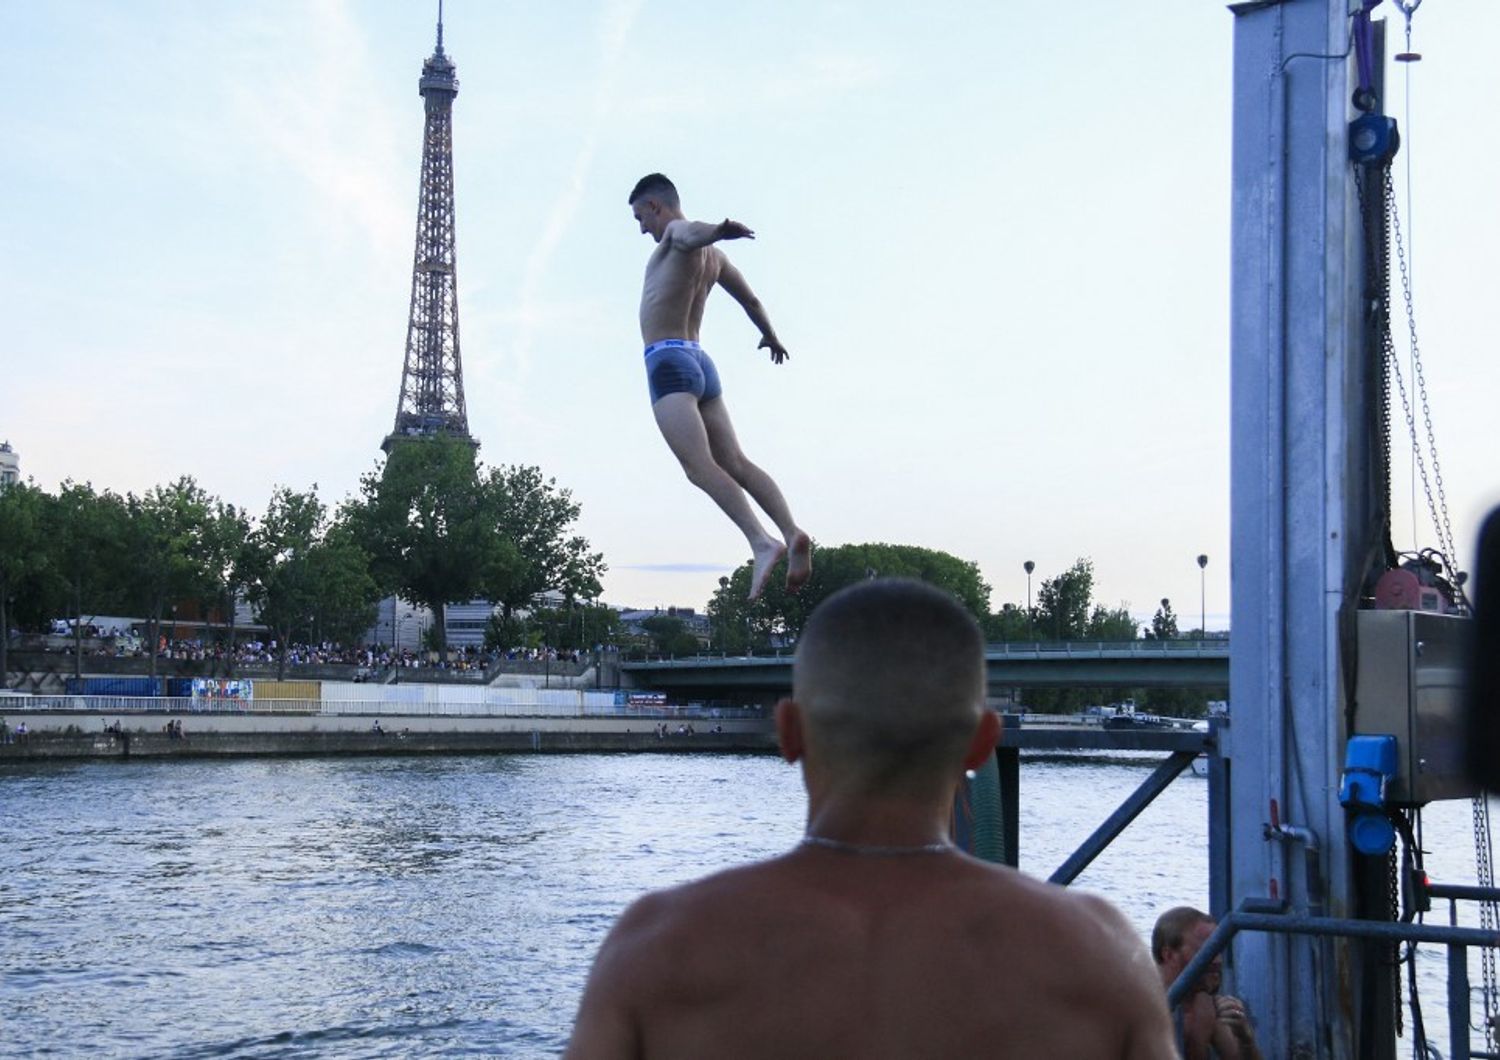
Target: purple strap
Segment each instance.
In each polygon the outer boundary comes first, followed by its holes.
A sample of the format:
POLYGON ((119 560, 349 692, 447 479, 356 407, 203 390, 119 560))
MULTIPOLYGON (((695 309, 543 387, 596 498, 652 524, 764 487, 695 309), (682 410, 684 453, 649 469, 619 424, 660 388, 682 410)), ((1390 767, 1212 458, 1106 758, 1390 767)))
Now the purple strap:
POLYGON ((1355 42, 1359 73, 1359 87, 1366 92, 1373 93, 1375 80, 1374 59, 1374 32, 1370 16, 1373 11, 1383 0, 1363 0, 1361 7, 1354 17, 1355 42))

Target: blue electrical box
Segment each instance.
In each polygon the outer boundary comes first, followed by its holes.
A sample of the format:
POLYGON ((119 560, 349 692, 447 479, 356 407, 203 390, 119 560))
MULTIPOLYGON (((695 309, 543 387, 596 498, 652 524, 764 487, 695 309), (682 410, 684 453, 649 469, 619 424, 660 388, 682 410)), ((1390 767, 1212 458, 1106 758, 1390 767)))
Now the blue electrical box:
POLYGON ((1395 829, 1387 814, 1387 786, 1397 771, 1397 739, 1392 734, 1358 735, 1351 737, 1346 748, 1346 757, 1340 792, 1340 802, 1350 814, 1347 831, 1350 842, 1362 853, 1369 855, 1382 855, 1390 850, 1395 841, 1395 829))

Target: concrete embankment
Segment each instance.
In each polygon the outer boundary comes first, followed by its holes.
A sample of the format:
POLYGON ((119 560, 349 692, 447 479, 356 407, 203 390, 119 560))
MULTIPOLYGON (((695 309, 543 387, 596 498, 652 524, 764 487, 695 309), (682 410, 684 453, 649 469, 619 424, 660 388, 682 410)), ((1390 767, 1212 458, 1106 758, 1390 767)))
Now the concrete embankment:
POLYGON ((491 754, 498 753, 761 753, 775 750, 774 736, 769 720, 692 718, 693 734, 677 732, 687 720, 643 717, 628 718, 380 716, 381 733, 373 731, 374 716, 156 714, 123 716, 100 714, 16 712, 8 717, 11 743, 0 743, 0 762, 70 759, 174 758, 227 756, 491 754), (169 735, 165 730, 169 720, 182 722, 183 736, 169 735), (23 720, 30 732, 18 737, 13 729, 23 720), (656 726, 665 721, 669 731, 664 737, 656 735, 656 726), (119 732, 103 731, 119 722, 119 732))

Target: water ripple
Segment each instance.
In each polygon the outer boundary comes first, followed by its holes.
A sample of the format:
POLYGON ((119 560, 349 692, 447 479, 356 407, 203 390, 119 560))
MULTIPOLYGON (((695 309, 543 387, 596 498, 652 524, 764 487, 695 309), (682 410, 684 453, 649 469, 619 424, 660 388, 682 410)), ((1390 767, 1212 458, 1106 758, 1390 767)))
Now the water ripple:
MULTIPOLYGON (((797 772, 773 756, 583 755, 411 759, 309 759, 0 766, 0 804, 7 827, 0 849, 0 1051, 7 1055, 119 1057, 268 1057, 553 1056, 562 1050, 592 956, 619 911, 638 894, 787 849, 802 832, 803 801, 797 772)), ((1144 935, 1162 907, 1206 903, 1204 784, 1187 778, 1171 786, 1081 878, 1078 885, 1111 896, 1144 935)), ((1027 764, 1022 773, 1022 868, 1048 874, 1146 774, 1153 761, 1063 760, 1027 764)))

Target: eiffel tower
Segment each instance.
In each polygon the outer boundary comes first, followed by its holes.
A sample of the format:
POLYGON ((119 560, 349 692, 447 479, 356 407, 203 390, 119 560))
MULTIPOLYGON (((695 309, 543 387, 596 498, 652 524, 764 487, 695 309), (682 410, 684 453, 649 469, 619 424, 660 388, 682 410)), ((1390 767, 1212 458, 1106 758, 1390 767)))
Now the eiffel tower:
POLYGON ((408 330, 402 379, 394 427, 381 446, 388 455, 402 441, 445 435, 463 440, 476 447, 478 443, 469 435, 462 379, 456 286, 455 223, 452 152, 452 104, 458 90, 455 65, 443 50, 442 4, 439 0, 436 49, 423 65, 418 91, 425 101, 425 122, 408 330))

